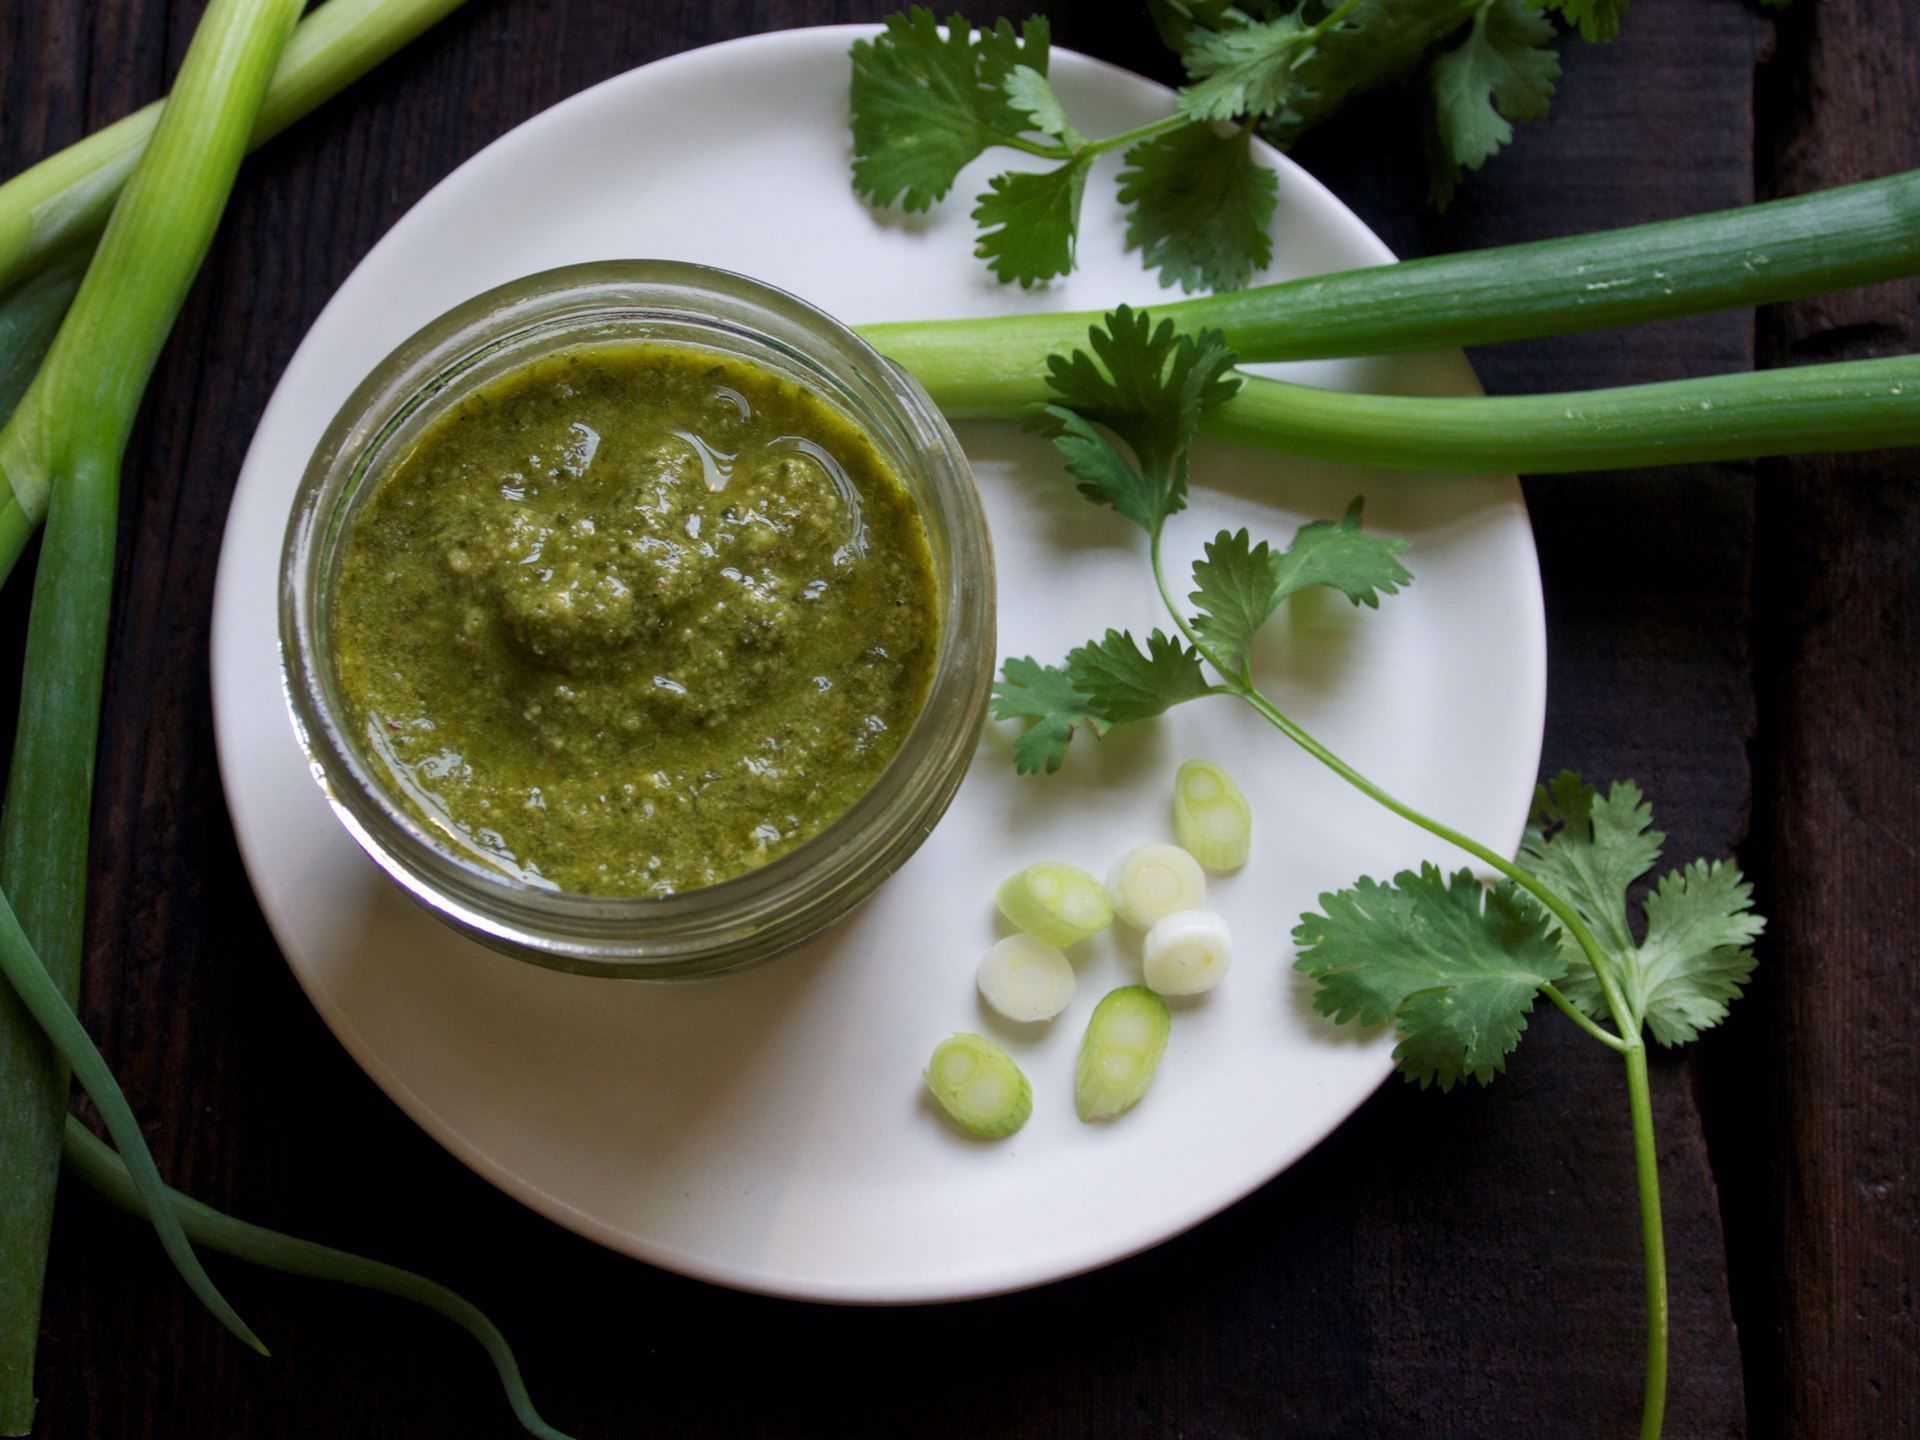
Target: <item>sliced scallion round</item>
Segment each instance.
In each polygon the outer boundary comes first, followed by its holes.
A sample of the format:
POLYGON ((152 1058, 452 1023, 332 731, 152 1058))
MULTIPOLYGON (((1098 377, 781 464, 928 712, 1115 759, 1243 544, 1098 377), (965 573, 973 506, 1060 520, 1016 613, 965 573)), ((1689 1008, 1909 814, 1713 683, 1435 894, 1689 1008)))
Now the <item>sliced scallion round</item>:
POLYGON ((996 893, 996 902, 1003 915, 1016 927, 1046 944, 1064 948, 1103 930, 1112 922, 1113 910, 1106 889, 1091 875, 1072 866, 1054 862, 1039 862, 1023 869, 1003 882, 996 893))
POLYGON ((991 947, 981 962, 977 976, 979 992, 992 1008, 1011 1020, 1028 1023, 1052 1019, 1067 1007, 1076 989, 1076 976, 1069 961, 1059 949, 1024 933, 1006 937, 991 947))
POLYGON ((1171 1016, 1163 999, 1145 986, 1129 986, 1112 991, 1101 1000, 1090 1019, 1077 1062, 1075 1092, 1077 1112, 1083 1121, 1103 1120, 1119 1115, 1137 1103, 1150 1087, 1170 1034, 1171 1016))
POLYGON ((1192 855, 1176 845, 1147 844, 1127 852, 1113 865, 1106 882, 1115 913, 1129 925, 1144 932, 1167 914, 1203 907, 1206 899, 1206 881, 1200 866, 1192 855))
POLYGON ((1251 840, 1251 809, 1242 790, 1222 767, 1207 760, 1189 760, 1180 766, 1176 775, 1174 806, 1175 831, 1180 843, 1204 868, 1216 872, 1235 871, 1247 861, 1251 840))
POLYGON ((966 1132, 980 1138, 1001 1138, 1020 1130, 1031 1113, 1031 1090, 1028 1080, 1009 1056, 978 1034, 958 1033, 936 1046, 924 1075, 928 1088, 951 1119, 966 1132))
POLYGON ((1173 913, 1158 921, 1147 934, 1143 947, 1143 969, 1146 986, 1161 995, 1184 996, 1202 993, 1215 987, 1225 976, 1231 964, 1231 936, 1223 918, 1210 911, 1190 910, 1173 913))

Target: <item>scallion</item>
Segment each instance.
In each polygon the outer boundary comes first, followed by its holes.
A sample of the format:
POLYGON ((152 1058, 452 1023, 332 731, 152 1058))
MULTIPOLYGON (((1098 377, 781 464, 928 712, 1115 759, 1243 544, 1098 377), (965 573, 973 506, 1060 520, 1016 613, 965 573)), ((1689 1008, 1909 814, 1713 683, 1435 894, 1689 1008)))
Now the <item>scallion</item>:
POLYGON ((1118 988, 1104 997, 1091 1015, 1077 1060, 1075 1093, 1077 1113, 1083 1121, 1108 1120, 1131 1108, 1144 1097, 1153 1080, 1171 1032, 1171 1015, 1161 997, 1143 985, 1118 988))
POLYGON ((1148 932, 1143 945, 1143 974, 1147 987, 1162 996, 1189 996, 1211 990, 1224 979, 1232 963, 1231 935, 1223 918, 1211 911, 1185 910, 1163 917, 1148 932))
POLYGON ((1019 1131, 1031 1114, 1031 1089, 1028 1080, 1008 1055, 978 1034, 958 1033, 941 1042, 930 1058, 924 1077, 928 1090, 953 1122, 975 1138, 1000 1139, 1019 1131))
POLYGON ((1241 788, 1223 768, 1213 762, 1195 759, 1184 762, 1175 774, 1174 829, 1182 847, 1208 871, 1231 872, 1245 865, 1250 853, 1252 826, 1251 809, 1241 788))
POLYGON ((1177 845, 1151 844, 1132 848, 1113 865, 1106 883, 1117 916, 1133 929, 1147 930, 1162 918, 1177 911, 1197 909, 1206 902, 1206 882, 1201 868, 1192 855, 1177 845))
MULTIPOLYGON (((156 102, 65 149, 0 186, 0 305, 9 311, 51 306, 56 320, 105 221, 156 129, 164 102, 156 102), (17 298, 30 291, 34 306, 19 307, 17 298)), ((466 0, 329 0, 300 23, 284 49, 246 145, 257 148, 460 6, 466 0)), ((12 476, 0 473, 0 581, 7 576, 45 514, 46 490, 29 482, 17 491, 7 486, 12 476)), ((52 334, 14 331, 0 318, 0 356, 25 379, 40 362, 52 334)), ((19 393, 4 390, 8 369, 0 370, 0 420, 10 412, 19 393)))
MULTIPOLYGON (((0 435, 0 476, 26 512, 50 505, 29 620, 19 724, 0 829, 0 884, 11 898, 22 930, 69 1008, 77 996, 87 868, 89 814, 113 568, 120 463, 152 366, 214 233, 281 49, 299 18, 302 0, 212 0, 197 28, 174 89, 141 153, 47 356, 0 435)), ((0 1209, 0 1432, 23 1433, 33 1421, 32 1365, 68 1082, 67 1070, 11 990, 0 997, 0 1159, 9 1186, 0 1209)))
POLYGON ((1054 862, 1037 862, 1011 876, 996 891, 997 906, 1010 923, 1044 943, 1063 948, 1079 942, 1108 927, 1114 915, 1108 892, 1096 878, 1075 867, 1054 862))
POLYGON ((1053 1019, 1069 1005, 1077 985, 1072 966, 1060 950, 1024 933, 1005 937, 990 948, 978 968, 976 979, 980 995, 996 1012, 1018 1023, 1033 1023, 1053 1019))
MULTIPOLYGON (((406 1270, 238 1220, 178 1192, 168 1193, 193 1244, 284 1273, 326 1280, 393 1295, 432 1310, 463 1328, 482 1345, 495 1367, 514 1413, 525 1429, 539 1440, 571 1440, 543 1419, 529 1397, 512 1350, 498 1328, 476 1306, 448 1288, 406 1270)), ((147 1210, 123 1160, 75 1119, 68 1116, 63 1133, 63 1153, 67 1168, 114 1206, 137 1215, 147 1210)))
POLYGON ((264 1355, 266 1348, 232 1308, 204 1270, 185 1233, 129 1103, 76 1015, 31 947, 4 895, 0 895, 0 973, 4 973, 15 995, 39 1024, 59 1062, 71 1068, 100 1112, 110 1134, 123 1153, 131 1182, 157 1232, 163 1247, 186 1283, 228 1330, 264 1355))
MULTIPOLYGON (((1152 312, 1187 333, 1217 328, 1244 364, 1425 350, 1588 331, 1659 319, 1792 300, 1920 272, 1920 169, 1835 189, 1717 212, 1586 234, 1350 270, 1156 306, 1152 312)), ((1048 398, 1048 356, 1081 346, 1102 315, 1091 311, 868 325, 861 331, 872 344, 910 369, 952 416, 1008 416, 1048 398)))

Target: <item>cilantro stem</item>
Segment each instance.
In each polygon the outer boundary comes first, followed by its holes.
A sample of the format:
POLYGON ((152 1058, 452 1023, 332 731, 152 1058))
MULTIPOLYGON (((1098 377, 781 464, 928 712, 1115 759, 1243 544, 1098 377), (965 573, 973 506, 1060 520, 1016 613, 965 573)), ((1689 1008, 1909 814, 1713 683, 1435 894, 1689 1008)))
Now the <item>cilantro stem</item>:
POLYGON ((1150 558, 1156 585, 1169 614, 1187 640, 1228 683, 1223 687, 1215 687, 1213 693, 1225 693, 1243 696, 1250 687, 1243 671, 1237 672, 1224 664, 1218 655, 1206 645, 1192 627, 1181 606, 1176 603, 1166 577, 1162 557, 1161 532, 1157 527, 1150 534, 1150 558))
POLYGON ((1129 147, 1181 128, 1193 122, 1185 113, 1175 113, 1154 122, 1111 136, 1085 142, 1081 149, 1081 154, 1091 156, 1129 147))
POLYGON ((1339 24, 1354 10, 1359 6, 1362 0, 1343 0, 1345 1, 1304 32, 1302 39, 1308 42, 1318 39, 1326 32, 1339 24))
POLYGON ((1668 1301, 1663 1227, 1645 1045, 1611 971, 1587 925, 1551 888, 1511 861, 1466 836, 1400 802, 1334 755, 1249 684, 1236 687, 1244 700, 1284 734, 1348 782, 1401 817, 1468 852, 1534 895, 1573 935, 1592 966, 1621 1034, 1609 1035, 1578 1012, 1553 985, 1541 986, 1552 1002, 1591 1035, 1622 1055, 1626 1063, 1640 1209, 1647 1304, 1648 1348, 1641 1431, 1643 1440, 1658 1440, 1663 1425, 1668 1361, 1668 1301))
POLYGON ((1656 1145, 1653 1127, 1649 1077, 1645 1047, 1637 1035, 1625 1053, 1643 1241, 1647 1318, 1647 1357, 1641 1429, 1642 1440, 1659 1440, 1663 1424, 1668 1372, 1669 1316, 1664 1239, 1656 1145))
POLYGON ((1541 991, 1566 1017, 1591 1036, 1617 1053, 1625 1053, 1629 1048, 1629 1043, 1601 1027, 1571 1003, 1557 987, 1550 983, 1539 986, 1541 991))
POLYGON ((1230 669, 1196 634, 1180 606, 1175 604, 1164 573, 1159 531, 1151 533, 1152 566, 1160 595, 1181 632, 1226 682, 1225 686, 1320 763, 1393 813, 1472 855, 1532 894, 1574 937, 1593 970, 1621 1034, 1611 1034, 1579 1010, 1552 983, 1539 986, 1550 1002, 1587 1034, 1625 1058, 1640 1208, 1648 1320, 1648 1349, 1641 1432, 1642 1440, 1658 1440, 1663 1425, 1668 1361, 1668 1305, 1665 1250, 1645 1045, 1609 964, 1589 928, 1552 888, 1504 856, 1397 799, 1344 761, 1284 713, 1251 683, 1244 669, 1230 669))
POLYGON ((1470 837, 1404 803, 1348 764, 1275 706, 1271 700, 1253 686, 1241 682, 1235 685, 1238 694, 1271 724, 1318 761, 1367 796, 1414 825, 1463 850, 1533 895, 1571 934, 1587 958, 1606 997, 1625 1045, 1639 1044, 1639 1036, 1605 956, 1584 920, 1550 887, 1506 857, 1470 837))
POLYGON ((1342 778, 1396 814, 1475 856, 1529 891, 1573 934, 1593 969, 1622 1034, 1610 1034, 1573 1006, 1557 988, 1549 984, 1540 987, 1550 1001, 1580 1028, 1618 1054, 1640 1044, 1638 1033, 1630 1024, 1630 1014, 1597 941, 1579 917, 1550 888, 1522 868, 1483 845, 1401 802, 1341 759, 1278 709, 1251 681, 1244 666, 1231 668, 1196 632, 1175 600, 1165 574, 1159 529, 1150 536, 1150 557, 1156 585, 1168 612, 1188 641, 1227 682, 1212 692, 1236 694, 1294 742, 1342 778))
POLYGON ((1023 136, 995 135, 993 144, 1019 150, 1042 158, 1064 161, 1073 159, 1075 152, 1062 144, 1032 141, 1023 136))

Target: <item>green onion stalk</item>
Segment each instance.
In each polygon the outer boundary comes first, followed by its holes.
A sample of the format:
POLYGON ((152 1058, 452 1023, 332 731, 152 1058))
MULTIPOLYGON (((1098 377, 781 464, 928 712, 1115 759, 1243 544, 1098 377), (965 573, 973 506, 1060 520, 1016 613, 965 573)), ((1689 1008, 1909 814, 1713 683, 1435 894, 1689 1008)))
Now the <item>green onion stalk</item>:
MULTIPOLYGON (((59 297, 63 281, 68 295, 116 200, 156 131, 164 102, 155 102, 56 154, 0 186, 0 293, 11 310, 23 289, 36 286, 42 304, 59 297)), ((287 43, 245 143, 255 149, 328 100, 461 5, 466 0, 328 0, 300 23, 287 43)), ((9 493, 0 487, 0 580, 10 572, 28 538, 44 518, 46 495, 30 487, 9 493)), ((0 354, 8 350, 7 320, 0 315, 0 354)), ((38 357, 22 349, 11 352, 33 363, 38 357)), ((6 399, 5 372, 0 370, 0 399, 6 399)))
MULTIPOLYGON (((1920 170, 1734 210, 1577 236, 1341 272, 1156 306, 1151 313, 1187 332, 1218 328, 1244 364, 1383 354, 1556 335, 1799 298, 1920 273, 1920 170)), ((1546 473, 1920 444, 1920 360, 1894 357, 1582 392, 1531 396, 1430 398, 1349 394, 1249 376, 1234 397, 1207 417, 1209 434, 1320 459, 1419 471, 1546 473)), ((862 327, 864 338, 912 372, 949 417, 1010 419, 1048 398, 1047 358, 1082 345, 1099 312, 877 324, 862 327)))
MULTIPOLYGON (((110 602, 122 457, 152 368, 217 227, 277 60, 300 15, 303 0, 213 0, 196 31, 176 84, 121 192, 96 251, 44 361, 0 434, 0 475, 22 504, 46 509, 47 525, 29 617, 19 724, 0 827, 0 881, 19 920, 0 935, 18 967, 39 962, 69 1011, 77 998, 87 868, 89 815, 110 602)), ((32 1366, 69 1071, 13 991, 0 1000, 0 1379, 0 1432, 24 1434, 33 1422, 32 1366)), ((236 1332, 253 1339, 208 1285, 201 1292, 236 1332)))
MULTIPOLYGON (((514 1413, 527 1432, 541 1440, 570 1440, 541 1417, 528 1395, 513 1353, 501 1332, 478 1308, 453 1291, 413 1272, 241 1221, 174 1191, 168 1195, 193 1244, 284 1273, 317 1278, 389 1294, 431 1309, 466 1330, 483 1347, 496 1370, 514 1413)), ((145 1199, 121 1157, 70 1116, 62 1133, 67 1168, 113 1205, 136 1215, 149 1211, 145 1199)))

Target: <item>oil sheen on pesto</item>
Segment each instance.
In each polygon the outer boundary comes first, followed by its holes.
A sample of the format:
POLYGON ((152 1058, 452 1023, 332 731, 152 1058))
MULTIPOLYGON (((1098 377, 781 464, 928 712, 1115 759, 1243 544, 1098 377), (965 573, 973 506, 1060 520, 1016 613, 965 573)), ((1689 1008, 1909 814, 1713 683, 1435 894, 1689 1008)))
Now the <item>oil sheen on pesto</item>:
POLYGON ((490 381, 434 421, 377 485, 354 519, 331 603, 331 641, 340 690, 372 758, 411 808, 453 845, 570 892, 629 895, 682 891, 744 873, 820 830, 868 789, 897 750, 926 696, 938 629, 927 535, 904 485, 863 430, 810 390, 756 363, 690 346, 633 342, 562 350, 490 381))

